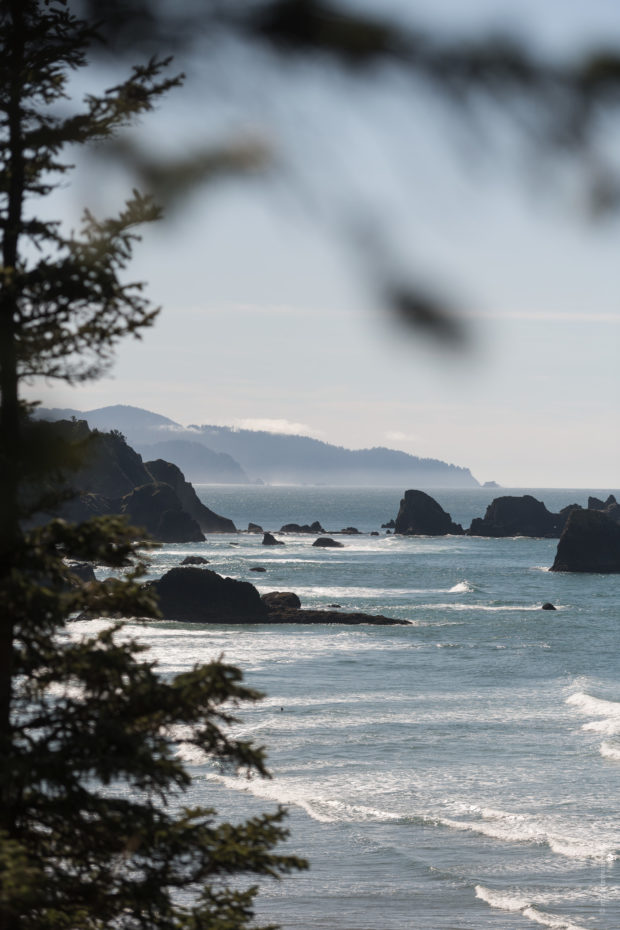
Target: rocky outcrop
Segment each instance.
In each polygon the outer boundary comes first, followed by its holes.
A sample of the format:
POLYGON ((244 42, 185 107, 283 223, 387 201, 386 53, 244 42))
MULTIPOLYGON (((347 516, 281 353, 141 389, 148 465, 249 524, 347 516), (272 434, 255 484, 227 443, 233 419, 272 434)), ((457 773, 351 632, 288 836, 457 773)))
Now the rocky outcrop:
POLYGON ((550 570, 556 572, 607 573, 620 573, 620 526, 600 510, 575 510, 570 516, 558 544, 555 560, 550 570))
POLYGON ((329 609, 303 609, 286 608, 269 610, 268 622, 304 625, 327 624, 362 625, 408 625, 407 621, 390 618, 383 615, 372 615, 354 612, 342 612, 329 609))
POLYGON ((48 497, 58 490, 62 503, 35 514, 31 522, 36 525, 46 521, 51 516, 59 516, 71 522, 82 522, 96 516, 125 514, 136 527, 146 529, 149 535, 160 542, 188 542, 203 541, 203 532, 236 532, 233 522, 216 514, 204 506, 177 466, 162 460, 144 464, 139 454, 128 445, 123 435, 117 430, 105 433, 90 429, 86 421, 74 419, 53 422, 33 421, 28 428, 36 430, 40 447, 62 446, 62 459, 75 461, 75 467, 61 475, 57 484, 43 489, 33 488, 29 495, 34 498, 43 491, 48 497), (75 493, 71 499, 63 501, 67 491, 75 493))
POLYGON ((259 525, 252 522, 249 522, 247 530, 248 533, 255 533, 259 534, 264 532, 263 528, 259 525))
POLYGON ((362 613, 342 613, 329 610, 308 610, 292 605, 300 603, 298 596, 291 592, 271 592, 260 597, 255 587, 249 583, 223 577, 208 569, 178 567, 167 572, 160 580, 148 583, 148 587, 157 594, 160 611, 164 619, 183 622, 253 624, 272 623, 312 624, 336 623, 343 624, 406 625, 406 621, 395 620, 381 615, 369 615, 362 613))
POLYGON ((184 558, 180 564, 183 566, 190 565, 204 565, 208 564, 208 560, 202 556, 191 555, 184 558))
POLYGON ((177 495, 170 485, 163 483, 152 483, 135 489, 124 497, 120 504, 119 512, 126 517, 133 526, 144 531, 156 540, 164 542, 199 542, 205 539, 198 523, 182 507, 177 495))
POLYGON ((265 532, 263 537, 262 544, 266 546, 284 545, 284 542, 275 538, 271 533, 265 532))
POLYGON ((232 521, 213 512, 200 501, 192 485, 185 478, 178 466, 160 459, 146 463, 146 468, 156 482, 162 482, 168 484, 175 492, 184 510, 197 522, 202 532, 206 534, 213 533, 236 533, 236 527, 232 521))
POLYGON ((487 508, 484 518, 474 518, 468 531, 471 536, 502 537, 510 537, 519 536, 552 538, 559 537, 568 513, 563 516, 550 512, 542 502, 530 495, 521 496, 504 496, 494 499, 487 508))
POLYGON ((395 533, 403 535, 421 535, 430 536, 453 535, 461 535, 463 531, 462 526, 453 522, 450 515, 429 495, 419 490, 407 490, 400 504, 400 508, 394 524, 395 533))
POLYGON ((318 538, 311 544, 315 547, 332 548, 340 548, 344 546, 344 544, 330 537, 324 536, 318 538))
POLYGON ((357 528, 349 526, 351 527, 342 528, 340 531, 341 534, 346 535, 360 535, 360 531, 357 528))
POLYGON ((281 527, 280 532, 285 533, 326 533, 319 521, 314 521, 311 525, 305 524, 301 525, 296 523, 288 523, 281 527))
POLYGON ((261 598, 263 602, 267 607, 269 611, 273 611, 291 608, 301 608, 301 602, 297 594, 293 592, 286 592, 274 591, 262 595, 261 598))
POLYGON ((603 501, 595 497, 590 496, 588 499, 588 509, 602 512, 616 523, 620 523, 620 506, 617 502, 615 496, 610 494, 607 499, 603 501))
POLYGON ((150 583, 158 598, 160 610, 164 619, 204 623, 229 623, 264 622, 267 618, 267 608, 253 584, 224 577, 208 569, 189 567, 178 567, 167 572, 160 580, 150 583))

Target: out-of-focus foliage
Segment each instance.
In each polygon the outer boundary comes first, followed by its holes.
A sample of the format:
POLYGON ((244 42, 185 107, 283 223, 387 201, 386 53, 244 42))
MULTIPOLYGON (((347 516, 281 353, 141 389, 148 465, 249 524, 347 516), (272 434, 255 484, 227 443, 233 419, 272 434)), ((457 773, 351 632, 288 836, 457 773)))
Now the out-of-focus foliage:
MULTIPOLYGON (((291 71, 299 64, 319 70, 335 68, 354 82, 379 79, 388 71, 410 81, 411 97, 430 92, 436 104, 448 107, 452 121, 479 120, 481 109, 492 122, 493 113, 504 122, 508 120, 538 156, 573 160, 583 173, 592 215, 599 216, 620 207, 620 167, 610 156, 605 141, 607 119, 617 115, 620 102, 620 46, 585 49, 582 56, 564 59, 545 57, 511 35, 492 33, 465 38, 417 24, 415 4, 405 5, 399 17, 379 2, 358 4, 341 0, 187 0, 151 3, 140 0, 75 0, 76 5, 108 23, 102 55, 121 57, 140 48, 149 54, 164 47, 180 55, 209 56, 220 41, 231 38, 251 53, 259 50, 273 59, 284 87, 291 71)), ((134 172, 169 201, 202 180, 221 177, 223 172, 260 168, 269 158, 269 147, 238 145, 233 139, 210 151, 195 151, 186 161, 158 161, 135 147, 121 153, 134 172)), ((383 279, 378 269, 377 292, 406 327, 452 346, 466 331, 447 302, 414 281, 383 279)), ((482 130, 478 141, 483 151, 486 141, 482 130)), ((345 229, 352 224, 349 216, 342 224, 345 229)), ((196 111, 199 116, 202 103, 196 100, 196 111)))
POLYGON ((118 341, 151 325, 157 313, 125 274, 139 226, 160 217, 152 198, 135 191, 119 215, 100 219, 87 212, 80 233, 65 235, 41 204, 63 181, 69 169, 64 149, 113 137, 181 81, 168 73, 167 60, 153 57, 102 95, 88 95, 81 109, 67 115, 64 96, 69 72, 86 64, 95 33, 88 24, 74 18, 62 0, 11 0, 0 3, 0 530, 0 930, 87 930, 155 928, 162 930, 235 930, 252 922, 255 887, 239 888, 244 876, 280 876, 305 865, 302 860, 273 851, 286 836, 282 809, 236 824, 219 822, 213 809, 182 806, 191 779, 177 751, 180 742, 193 746, 226 770, 267 775, 263 750, 228 736, 237 705, 261 696, 243 685, 240 670, 217 660, 165 680, 141 648, 114 621, 80 637, 72 623, 79 617, 157 617, 157 604, 142 582, 145 541, 119 517, 101 517, 75 526, 58 519, 26 532, 36 513, 64 502, 69 492, 64 482, 81 461, 85 446, 46 424, 29 423, 30 409, 20 401, 21 384, 36 375, 72 383, 96 377, 107 367, 118 341), (74 559, 114 570, 111 578, 85 581, 74 559))

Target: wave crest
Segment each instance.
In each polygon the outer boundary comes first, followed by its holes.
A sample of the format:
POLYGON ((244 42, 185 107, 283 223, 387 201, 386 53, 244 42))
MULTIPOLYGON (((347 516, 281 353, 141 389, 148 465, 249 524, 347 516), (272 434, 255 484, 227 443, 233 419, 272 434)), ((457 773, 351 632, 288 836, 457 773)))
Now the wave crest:
POLYGON ((539 910, 528 899, 517 893, 494 891, 478 884, 475 888, 476 897, 495 908, 514 913, 519 913, 531 921, 556 930, 585 930, 582 926, 577 925, 566 918, 539 910))
POLYGON ((473 584, 466 580, 462 580, 464 581, 459 582, 449 589, 448 593, 469 593, 474 592, 475 588, 473 584))

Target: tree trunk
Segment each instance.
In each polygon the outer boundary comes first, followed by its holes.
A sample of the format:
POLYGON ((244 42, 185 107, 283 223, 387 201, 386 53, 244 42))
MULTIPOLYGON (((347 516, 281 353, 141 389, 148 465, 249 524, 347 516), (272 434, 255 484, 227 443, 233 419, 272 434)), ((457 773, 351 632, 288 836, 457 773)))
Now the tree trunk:
MULTIPOLYGON (((23 541, 19 517, 20 464, 21 454, 16 326, 19 303, 18 263, 24 192, 24 177, 21 104, 24 52, 24 26, 21 0, 11 0, 10 7, 12 40, 9 64, 10 82, 8 101, 9 155, 8 163, 9 175, 6 221, 2 241, 3 276, 0 293, 0 588, 9 596, 0 620, 0 758, 9 759, 11 738, 12 661, 14 634, 14 618, 11 614, 9 589, 11 572, 23 541)), ((12 823, 11 785, 2 779, 0 783, 0 828, 10 830, 12 823)), ((6 922, 0 913, 0 926, 6 926, 6 922)))

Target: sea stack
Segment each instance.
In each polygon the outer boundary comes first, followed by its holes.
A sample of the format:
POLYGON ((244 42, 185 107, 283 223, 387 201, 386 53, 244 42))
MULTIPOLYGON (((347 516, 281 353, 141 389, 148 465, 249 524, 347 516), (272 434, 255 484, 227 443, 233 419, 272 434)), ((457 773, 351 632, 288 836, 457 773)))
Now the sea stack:
POLYGON ((556 572, 609 573, 620 573, 620 525, 603 512, 596 510, 575 510, 570 515, 559 541, 554 562, 550 570, 556 572))
POLYGON ((406 490, 403 498, 400 502, 400 508, 394 524, 395 533, 403 535, 422 535, 429 536, 452 535, 463 535, 463 529, 461 525, 453 522, 450 515, 429 495, 419 490, 406 490))

